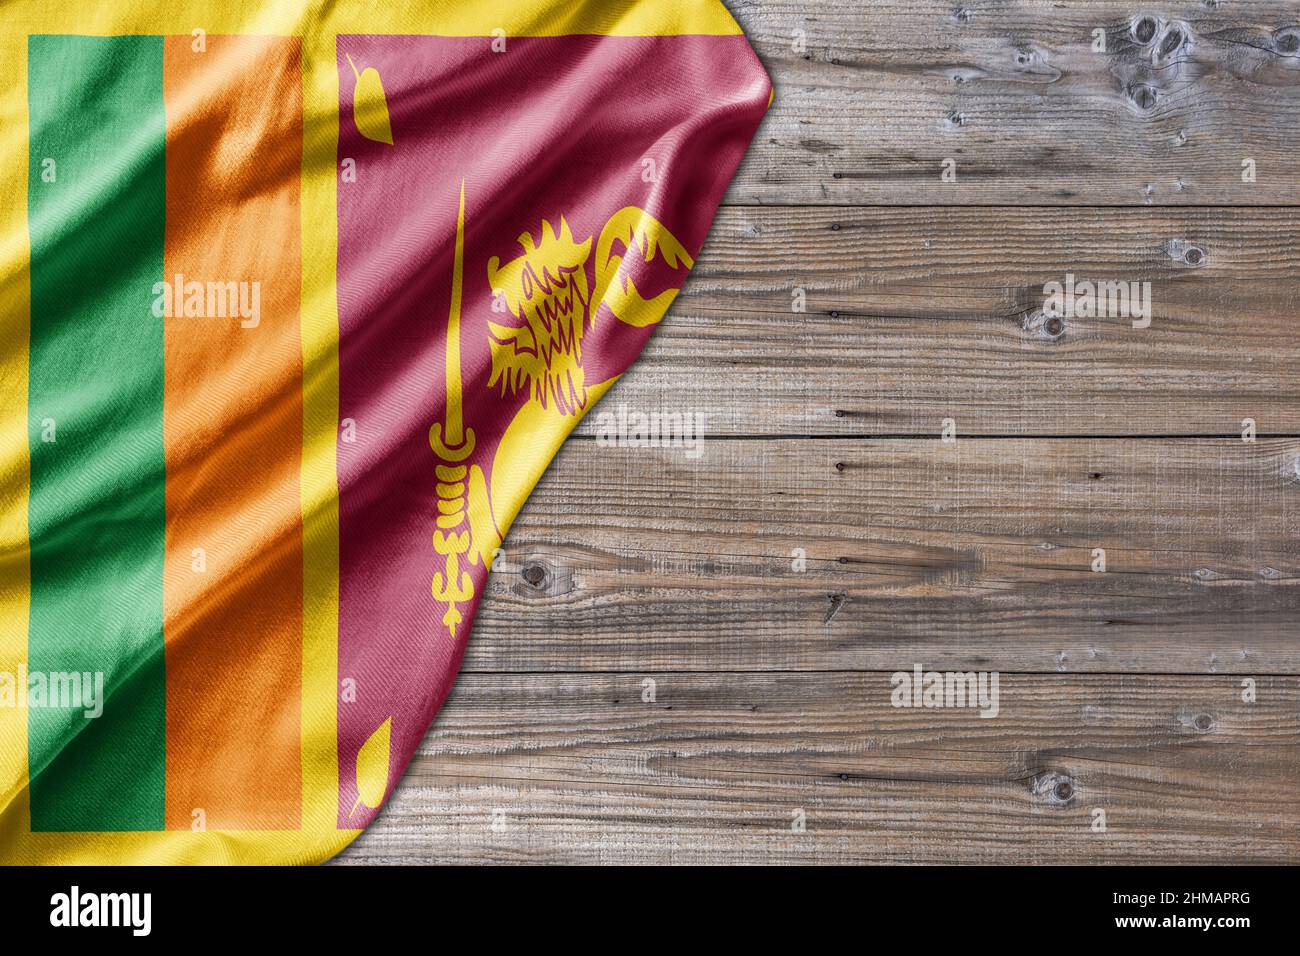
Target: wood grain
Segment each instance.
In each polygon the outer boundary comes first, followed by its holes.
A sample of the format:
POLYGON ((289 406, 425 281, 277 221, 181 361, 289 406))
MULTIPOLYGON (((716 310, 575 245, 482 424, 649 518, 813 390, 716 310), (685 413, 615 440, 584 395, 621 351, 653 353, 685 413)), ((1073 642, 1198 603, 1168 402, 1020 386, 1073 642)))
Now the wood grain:
POLYGON ((607 447, 594 414, 562 450, 508 537, 471 636, 461 679, 385 811, 340 862, 774 863, 778 862, 1013 863, 1297 862, 1300 853, 1300 350, 1294 328, 1300 294, 1299 6, 1283 0, 1179 0, 1148 6, 1114 0, 727 0, 775 78, 776 102, 737 178, 691 280, 641 359, 595 411, 704 414, 702 456, 677 448, 607 447), (918 664, 930 670, 1000 671, 1000 715, 890 706, 890 674, 918 664), (1119 315, 1050 321, 1042 287, 1069 274, 1085 280, 1151 283, 1151 327, 1119 315), (956 182, 940 181, 945 159, 956 161, 956 182), (957 442, 939 440, 946 418, 957 442))
POLYGON ((898 669, 920 652, 937 665, 1004 671, 1300 672, 1300 548, 1300 441, 959 440, 953 445, 937 440, 709 441, 695 461, 683 449, 603 447, 592 441, 568 444, 512 530, 473 631, 465 666, 470 671, 898 669), (1106 550, 1106 572, 1092 571, 1096 548, 1106 550), (795 570, 796 548, 806 555, 806 571, 795 570))
POLYGON ((1300 190, 1300 166, 1294 161, 1296 111, 1300 104, 1300 9, 1279 0, 1187 1, 1146 5, 1115 0, 1045 3, 992 0, 882 0, 866 4, 829 0, 766 0, 731 4, 774 78, 776 104, 728 198, 735 204, 1048 204, 1053 205, 1292 204, 1300 190), (956 183, 940 181, 945 159, 957 162, 956 183), (1254 160, 1256 182, 1242 182, 1243 160, 1254 160), (1104 30, 1105 52, 1094 52, 1094 30, 1104 30), (796 31, 803 31, 804 50, 796 50, 796 31))
MULTIPOLYGON (((915 209, 731 208, 723 211, 688 286, 636 365, 605 399, 605 409, 682 410, 704 414, 708 433, 722 435, 937 434, 947 417, 966 435, 1240 435, 1243 419, 1253 419, 1260 433, 1300 435, 1300 341, 1295 326, 1300 290, 1300 216, 1295 209, 915 209), (1151 327, 1138 330, 1128 316, 1069 319, 1054 327, 1044 320, 1044 284, 1069 275, 1088 281, 1150 282, 1151 327), (793 313, 794 289, 805 290, 806 313, 793 313)), ((580 430, 594 435, 595 419, 589 417, 580 430)))
POLYGON ((1192 861, 1237 863, 1294 860, 1300 850, 1300 806, 1293 798, 1300 781, 1300 683, 1294 678, 1260 678, 1254 704, 1243 703, 1241 679, 1116 675, 1000 675, 998 717, 984 720, 973 709, 895 709, 888 673, 754 674, 646 674, 631 675, 465 675, 381 819, 342 857, 342 862, 770 863, 774 862, 1043 863, 1192 861), (644 702, 645 677, 655 678, 654 702, 644 702), (797 810, 804 811, 806 832, 791 832, 797 810), (1094 830, 1096 809, 1105 811, 1105 833, 1094 830))

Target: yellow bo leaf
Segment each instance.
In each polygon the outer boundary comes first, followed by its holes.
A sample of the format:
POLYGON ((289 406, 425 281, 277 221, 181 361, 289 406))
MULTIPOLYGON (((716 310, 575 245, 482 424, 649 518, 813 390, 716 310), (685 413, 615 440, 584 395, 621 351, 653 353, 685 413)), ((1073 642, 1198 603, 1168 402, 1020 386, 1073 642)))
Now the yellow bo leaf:
POLYGON ((388 788, 390 770, 391 716, 371 735, 358 751, 356 762, 356 776, 358 792, 358 799, 352 813, 363 803, 371 809, 377 809, 382 803, 388 788))
POLYGON ((394 143, 384 87, 378 69, 369 67, 359 73, 351 56, 346 56, 356 78, 354 93, 354 119, 358 130, 365 138, 390 145, 394 143))

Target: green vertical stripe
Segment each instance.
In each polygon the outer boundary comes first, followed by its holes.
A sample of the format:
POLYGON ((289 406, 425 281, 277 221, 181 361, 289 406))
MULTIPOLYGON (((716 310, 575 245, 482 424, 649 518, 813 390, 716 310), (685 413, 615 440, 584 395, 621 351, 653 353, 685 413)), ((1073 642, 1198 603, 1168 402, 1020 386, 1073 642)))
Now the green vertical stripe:
POLYGON ((163 323, 151 314, 154 284, 162 279, 165 201, 163 47, 160 37, 33 36, 29 40, 31 299, 30 387, 29 398, 31 465, 30 523, 31 563, 30 673, 103 673, 106 696, 102 717, 87 719, 82 709, 28 705, 32 828, 44 831, 161 830, 164 820, 165 729, 162 582, 164 548, 163 323))

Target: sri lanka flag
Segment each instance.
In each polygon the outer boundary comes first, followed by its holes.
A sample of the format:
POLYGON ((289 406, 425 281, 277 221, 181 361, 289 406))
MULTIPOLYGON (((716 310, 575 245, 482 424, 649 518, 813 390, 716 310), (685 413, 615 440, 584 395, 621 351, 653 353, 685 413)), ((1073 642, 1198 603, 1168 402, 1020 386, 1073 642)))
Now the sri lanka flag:
POLYGON ((122 0, 109 5, 7 0, 0 32, 0 168, 7 191, 0 212, 0 862, 303 862, 324 860, 357 836, 391 792, 453 683, 488 572, 513 519, 566 435, 636 357, 692 267, 726 187, 770 102, 769 79, 719 0, 427 0, 379 5, 358 0, 122 0))

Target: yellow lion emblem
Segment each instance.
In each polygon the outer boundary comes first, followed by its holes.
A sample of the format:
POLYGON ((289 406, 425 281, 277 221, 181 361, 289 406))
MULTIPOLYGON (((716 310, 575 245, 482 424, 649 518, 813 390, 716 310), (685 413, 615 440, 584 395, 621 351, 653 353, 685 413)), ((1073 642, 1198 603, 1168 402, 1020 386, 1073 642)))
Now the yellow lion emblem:
POLYGON ((528 389, 531 399, 569 416, 585 411, 587 400, 582 357, 582 339, 603 302, 620 321, 637 327, 658 323, 679 292, 671 289, 648 300, 641 296, 623 262, 628 253, 636 251, 647 264, 660 255, 669 267, 691 269, 694 262, 679 241, 650 214, 632 205, 617 212, 604 226, 597 247, 594 293, 588 283, 587 266, 593 239, 576 242, 563 216, 557 233, 550 222, 543 221, 539 239, 526 232, 517 239, 524 254, 502 266, 495 256, 488 264, 488 278, 497 300, 521 324, 508 326, 489 322, 492 368, 489 387, 500 385, 503 394, 528 389))
POLYGON ((432 595, 445 609, 442 621, 453 640, 464 617, 460 606, 473 601, 474 584, 466 565, 490 567, 508 527, 558 447, 588 407, 613 382, 586 383, 582 342, 603 304, 621 322, 642 328, 659 322, 680 291, 674 287, 646 300, 630 275, 634 255, 647 264, 660 257, 669 268, 686 272, 695 265, 679 240, 643 208, 628 205, 607 221, 596 243, 594 277, 588 274, 593 238, 577 241, 563 216, 557 229, 544 220, 537 237, 526 231, 517 240, 523 254, 504 264, 494 256, 486 267, 497 310, 514 316, 515 324, 488 322, 491 369, 488 385, 504 396, 526 392, 527 399, 504 433, 495 454, 490 487, 480 465, 465 465, 475 448, 475 432, 462 421, 463 402, 460 359, 460 316, 463 287, 464 187, 462 183, 447 343, 446 394, 443 418, 430 428, 430 445, 439 461, 436 469, 437 517, 433 543, 443 567, 432 576, 432 595))

